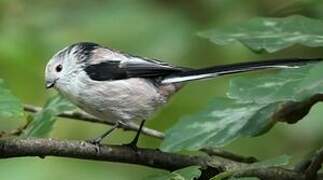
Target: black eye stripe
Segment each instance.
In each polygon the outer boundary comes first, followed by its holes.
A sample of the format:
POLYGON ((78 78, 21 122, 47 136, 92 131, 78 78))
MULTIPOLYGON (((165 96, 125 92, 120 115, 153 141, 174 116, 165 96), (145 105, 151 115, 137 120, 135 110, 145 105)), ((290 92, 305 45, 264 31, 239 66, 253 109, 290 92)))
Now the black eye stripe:
POLYGON ((57 65, 56 68, 56 72, 61 72, 63 68, 61 64, 59 65, 57 65))

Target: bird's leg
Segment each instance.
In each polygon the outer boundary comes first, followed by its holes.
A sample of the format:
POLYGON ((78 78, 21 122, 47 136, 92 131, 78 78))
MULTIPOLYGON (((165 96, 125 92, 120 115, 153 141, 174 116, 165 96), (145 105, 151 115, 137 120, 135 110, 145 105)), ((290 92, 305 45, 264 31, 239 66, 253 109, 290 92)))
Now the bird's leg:
POLYGON ((103 139, 107 136, 117 128, 118 128, 119 124, 119 122, 116 122, 115 125, 114 125, 107 131, 98 137, 93 139, 88 140, 86 141, 92 144, 99 145, 103 139))
POLYGON ((142 120, 140 124, 140 126, 137 132, 135 137, 134 138, 130 143, 126 144, 125 145, 131 148, 135 151, 137 151, 137 145, 139 138, 141 132, 145 122, 145 120, 142 120))

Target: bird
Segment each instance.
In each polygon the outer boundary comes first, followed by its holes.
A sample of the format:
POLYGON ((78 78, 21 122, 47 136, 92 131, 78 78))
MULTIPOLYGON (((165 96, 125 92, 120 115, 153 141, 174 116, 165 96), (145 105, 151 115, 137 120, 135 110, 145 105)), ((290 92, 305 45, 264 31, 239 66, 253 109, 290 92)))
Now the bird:
POLYGON ((293 58, 257 61, 214 66, 197 69, 172 65, 160 60, 137 56, 126 53, 91 42, 79 42, 68 46, 59 51, 51 57, 46 66, 45 71, 45 78, 46 88, 55 88, 61 95, 69 100, 78 107, 88 113, 96 117, 114 124, 113 126, 101 135, 88 141, 97 145, 107 136, 113 131, 121 125, 125 125, 133 123, 140 123, 140 127, 132 141, 128 145, 133 148, 136 148, 140 133, 144 124, 159 108, 167 103, 170 98, 190 81, 214 78, 224 75, 243 72, 267 69, 274 69, 297 68, 308 64, 322 61, 322 58, 293 58))

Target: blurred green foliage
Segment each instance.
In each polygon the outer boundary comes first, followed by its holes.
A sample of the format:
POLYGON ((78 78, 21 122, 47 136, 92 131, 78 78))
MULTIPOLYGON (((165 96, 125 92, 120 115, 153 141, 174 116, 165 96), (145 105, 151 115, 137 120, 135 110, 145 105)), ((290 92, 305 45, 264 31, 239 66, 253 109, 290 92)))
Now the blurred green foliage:
POLYGON ((1 78, 0 80, 0 118, 4 119, 7 118, 13 118, 11 119, 18 118, 18 119, 22 118, 23 114, 24 114, 22 105, 19 99, 12 94, 9 89, 7 89, 3 80, 1 78))
MULTIPOLYGON (((134 54, 148 57, 162 59, 174 64, 185 66, 200 67, 210 65, 280 57, 290 57, 323 56, 322 48, 308 48, 301 46, 295 46, 273 54, 255 54, 239 44, 230 45, 223 47, 217 46, 197 36, 195 33, 213 28, 242 22, 257 16, 281 17, 293 14, 299 14, 317 18, 323 18, 323 3, 318 0, 255 0, 245 1, 223 0, 142 0, 138 1, 124 0, 99 0, 87 1, 83 0, 73 1, 59 0, 55 1, 17 0, 0 0, 0 78, 5 80, 11 91, 25 103, 42 105, 52 92, 46 92, 44 85, 44 68, 49 58, 58 50, 72 43, 83 41, 93 41, 111 47, 134 54)), ((32 158, 0 160, 0 179, 50 179, 64 178, 71 179, 139 179, 160 172, 160 170, 124 164, 88 161, 51 157, 44 160, 32 158)), ((279 125, 267 134, 260 137, 249 139, 241 139, 225 148, 243 154, 254 155, 262 159, 277 156, 281 154, 289 154, 295 160, 321 145, 323 132, 320 126, 321 117, 323 113, 321 105, 316 105, 309 115, 301 122, 293 126, 279 125)), ((163 131, 173 125, 180 117, 197 112, 207 104, 213 96, 223 96, 228 86, 228 80, 231 76, 208 81, 194 82, 186 87, 146 125, 163 131)), ((61 139, 85 139, 96 136, 106 130, 107 126, 63 119, 59 119, 55 125, 50 137, 61 139)), ((134 134, 130 132, 119 131, 105 141, 109 143, 121 144, 129 141, 134 134)), ((20 119, 1 119, 0 130, 6 130, 15 128, 25 123, 20 119)), ((142 135, 140 146, 149 147, 158 147, 160 142, 142 135)), ((251 73, 243 76, 253 76, 261 73, 251 73)))

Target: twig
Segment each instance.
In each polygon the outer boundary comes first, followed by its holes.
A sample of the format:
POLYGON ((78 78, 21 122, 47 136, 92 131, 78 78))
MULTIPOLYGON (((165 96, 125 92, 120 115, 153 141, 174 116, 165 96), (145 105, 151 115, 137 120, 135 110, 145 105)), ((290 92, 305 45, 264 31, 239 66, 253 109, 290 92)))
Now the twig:
POLYGON ((294 170, 300 173, 305 173, 306 169, 308 168, 311 163, 313 156, 313 154, 309 155, 311 156, 306 156, 306 158, 305 158, 299 162, 297 163, 296 164, 294 168, 294 170))
POLYGON ((256 158, 252 157, 247 157, 235 154, 234 153, 219 149, 212 149, 206 148, 201 150, 202 151, 206 153, 211 156, 217 156, 232 160, 239 162, 248 163, 253 163, 259 161, 256 158))
MULTIPOLYGON (((85 121, 90 122, 105 124, 110 125, 114 125, 113 123, 99 119, 84 112, 78 111, 67 111, 59 115, 59 117, 67 118, 69 119, 85 121)), ((156 130, 145 127, 142 129, 142 133, 146 135, 162 139, 164 138, 164 134, 163 133, 156 130)), ((36 113, 42 110, 42 108, 26 104, 24 106, 24 110, 28 112, 36 113)), ((131 124, 125 125, 126 124, 122 124, 120 125, 123 130, 137 131, 139 128, 139 126, 135 124, 131 124)))
MULTIPOLYGON (((274 167, 272 168, 261 168, 249 169, 241 172, 234 175, 234 177, 256 177, 260 179, 269 180, 294 180, 307 180, 304 174, 298 173, 294 172, 296 171, 285 169, 286 168, 274 167)), ((322 174, 319 174, 316 180, 322 180, 323 178, 322 174)), ((310 179, 313 180, 315 179, 310 179)))
POLYGON ((0 138, 9 137, 22 135, 20 134, 30 125, 31 121, 29 120, 27 120, 27 123, 26 123, 20 127, 17 128, 10 131, 11 132, 1 131, 0 134, 0 138))

